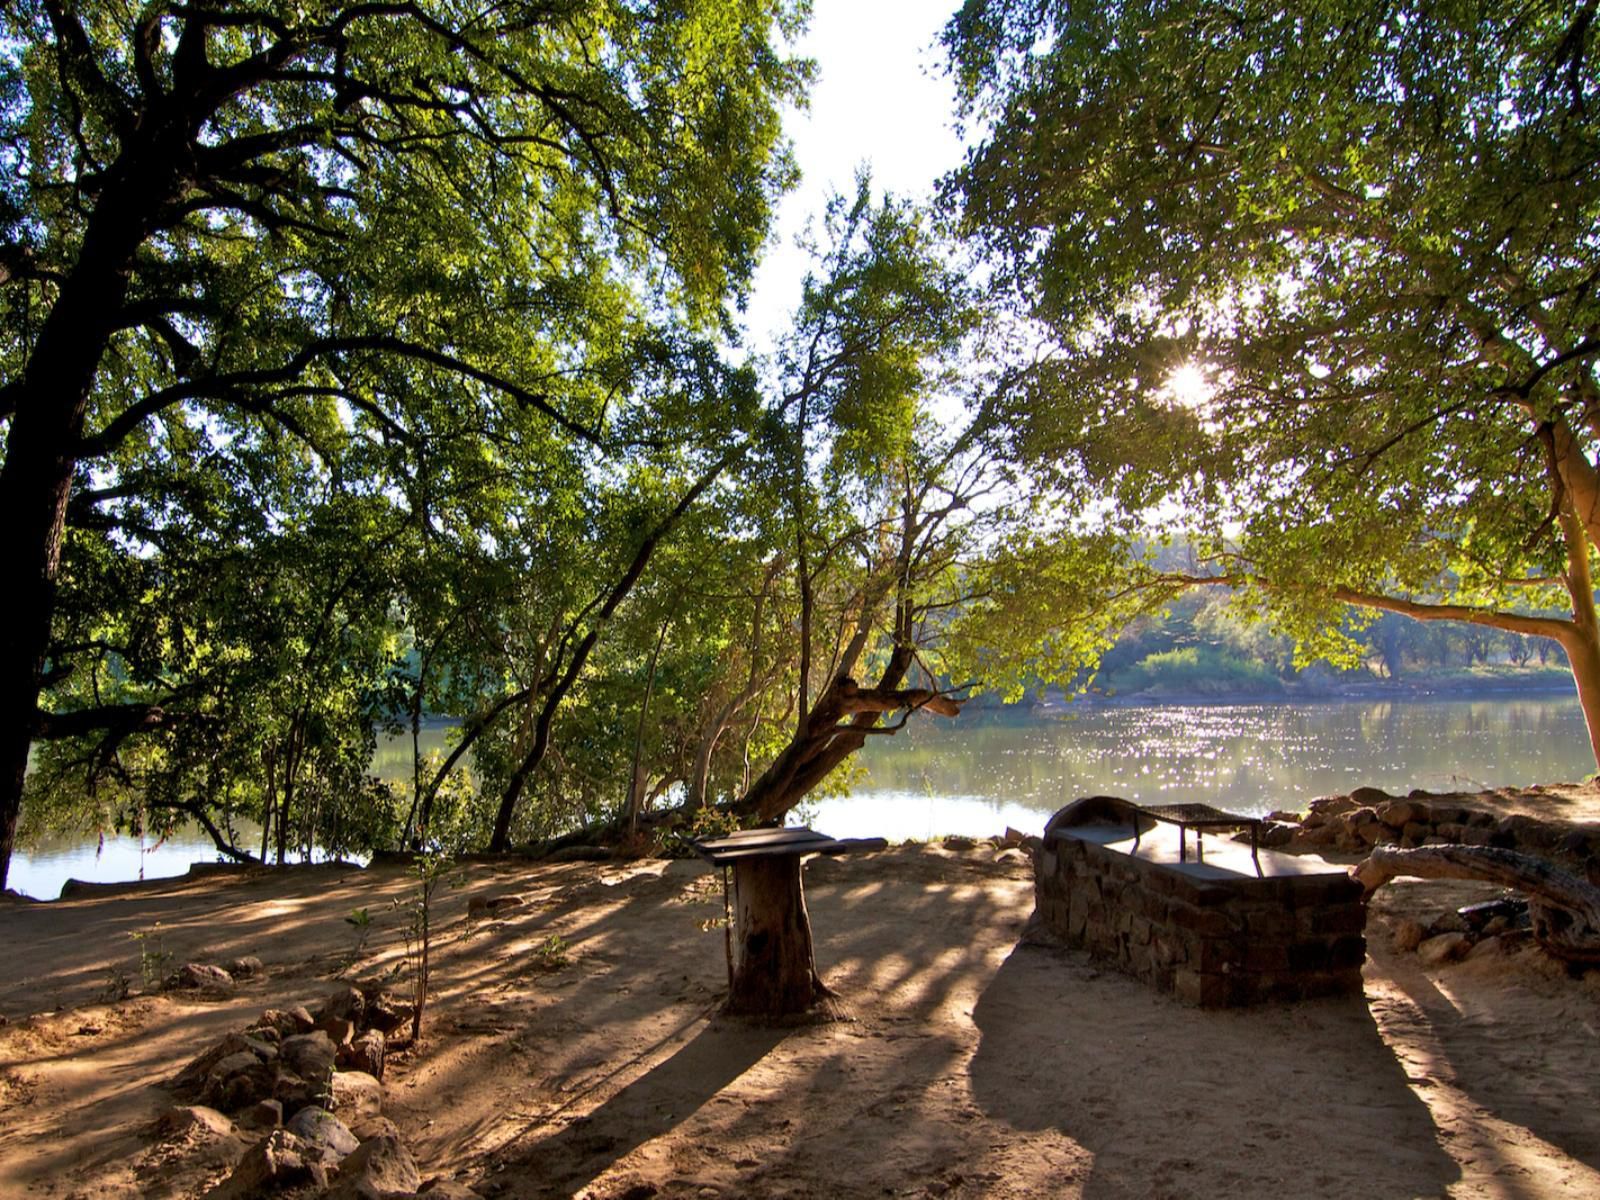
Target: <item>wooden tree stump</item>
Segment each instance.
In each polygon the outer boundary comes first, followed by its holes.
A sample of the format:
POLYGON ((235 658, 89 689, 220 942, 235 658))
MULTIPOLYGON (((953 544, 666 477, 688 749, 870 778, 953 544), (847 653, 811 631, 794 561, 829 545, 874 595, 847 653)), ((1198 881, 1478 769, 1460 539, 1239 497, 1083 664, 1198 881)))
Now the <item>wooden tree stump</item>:
POLYGON ((813 1016, 827 1019, 842 1016, 834 994, 819 978, 815 965, 812 933, 801 880, 801 856, 792 854, 743 859, 733 865, 733 926, 730 994, 724 1009, 725 1014, 773 1019, 813 1016))
POLYGON ((1527 895, 1534 937, 1550 954, 1570 963, 1600 964, 1600 888, 1541 859, 1507 849, 1458 845, 1442 845, 1412 849, 1380 847, 1355 868, 1355 876, 1370 892, 1397 876, 1481 880, 1513 888, 1527 895))

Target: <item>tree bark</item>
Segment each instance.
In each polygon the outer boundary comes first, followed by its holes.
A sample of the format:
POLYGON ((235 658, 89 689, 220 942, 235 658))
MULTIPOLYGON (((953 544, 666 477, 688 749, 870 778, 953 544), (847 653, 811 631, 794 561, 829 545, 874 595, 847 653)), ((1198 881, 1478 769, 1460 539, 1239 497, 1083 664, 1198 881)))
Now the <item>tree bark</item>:
POLYGON ((828 1017, 840 1015, 830 1004, 836 996, 817 975, 811 929, 804 899, 800 856, 773 856, 741 860, 732 867, 734 916, 732 977, 725 1014, 775 1019, 819 1013, 828 1017))
POLYGON ((1457 845, 1443 845, 1410 849, 1379 847, 1355 869, 1355 876, 1370 892, 1397 876, 1480 880, 1516 889, 1528 897, 1535 939, 1554 956, 1573 963, 1600 964, 1600 888, 1534 856, 1500 848, 1457 845))
POLYGON ((830 683, 787 746, 732 807, 738 815, 765 823, 779 820, 838 765, 861 748, 869 736, 894 731, 876 726, 880 716, 888 712, 923 709, 949 717, 958 715, 963 702, 927 688, 896 689, 891 683, 864 689, 848 676, 838 676, 830 683))

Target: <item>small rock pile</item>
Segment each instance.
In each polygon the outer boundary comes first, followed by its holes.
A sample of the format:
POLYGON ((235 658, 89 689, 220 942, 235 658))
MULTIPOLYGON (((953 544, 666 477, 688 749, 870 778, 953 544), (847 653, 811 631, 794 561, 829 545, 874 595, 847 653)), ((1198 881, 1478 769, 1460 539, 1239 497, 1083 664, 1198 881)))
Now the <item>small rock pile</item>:
POLYGON ((259 977, 264 971, 262 961, 256 956, 243 956, 229 961, 225 966, 198 962, 185 963, 165 979, 165 986, 172 990, 195 990, 214 995, 230 995, 240 980, 259 977))
POLYGON ((389 1036, 411 1021, 412 1009, 381 989, 346 988, 332 994, 314 1014, 302 1006, 264 1011, 248 1028, 228 1035, 190 1062, 169 1084, 183 1102, 160 1119, 158 1133, 184 1134, 197 1129, 212 1137, 229 1136, 240 1130, 262 1135, 244 1153, 225 1180, 205 1194, 209 1200, 303 1197, 321 1200, 400 1200, 421 1196, 433 1200, 473 1200, 476 1194, 453 1182, 438 1180, 423 1185, 415 1162, 393 1123, 383 1115, 383 1077, 389 1036))
POLYGON ((1460 802, 1462 798, 1414 791, 1405 797, 1394 797, 1376 788, 1358 788, 1348 795, 1325 797, 1312 801, 1305 817, 1297 822, 1297 814, 1275 813, 1263 833, 1263 845, 1284 845, 1291 850, 1327 849, 1360 854, 1379 844, 1412 847, 1441 844, 1459 844, 1502 847, 1568 863, 1593 873, 1600 860, 1600 826, 1543 820, 1522 814, 1504 816, 1460 802))
POLYGON ((1425 966, 1438 967, 1463 960, 1505 956, 1525 944, 1532 937, 1527 901, 1512 895, 1472 905, 1443 914, 1427 924, 1407 917, 1393 926, 1391 943, 1398 952, 1415 952, 1425 966))

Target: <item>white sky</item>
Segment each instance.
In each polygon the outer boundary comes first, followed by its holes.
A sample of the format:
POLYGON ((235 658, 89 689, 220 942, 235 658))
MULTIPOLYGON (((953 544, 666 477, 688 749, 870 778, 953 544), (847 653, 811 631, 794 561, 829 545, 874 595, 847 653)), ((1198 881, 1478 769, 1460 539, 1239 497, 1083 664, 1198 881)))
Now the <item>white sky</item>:
POLYGON ((831 192, 851 193, 857 168, 864 163, 871 167, 876 193, 927 196, 936 178, 961 162, 961 146, 951 127, 954 108, 953 91, 940 73, 937 35, 958 6, 958 0, 815 0, 810 28, 794 50, 817 61, 818 72, 808 112, 787 112, 784 124, 803 175, 800 184, 780 205, 775 237, 757 274, 745 322, 752 350, 766 351, 797 305, 807 260, 794 246, 795 236, 820 215, 831 192))

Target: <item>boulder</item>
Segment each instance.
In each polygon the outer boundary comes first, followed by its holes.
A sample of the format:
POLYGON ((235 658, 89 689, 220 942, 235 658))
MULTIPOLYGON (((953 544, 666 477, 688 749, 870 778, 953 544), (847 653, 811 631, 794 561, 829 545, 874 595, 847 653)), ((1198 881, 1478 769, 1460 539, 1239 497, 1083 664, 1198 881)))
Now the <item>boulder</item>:
POLYGON ((381 1135, 400 1136, 398 1128, 393 1121, 379 1114, 365 1116, 358 1119, 348 1117, 345 1121, 359 1142, 364 1142, 381 1135))
POLYGON ((331 1042, 339 1049, 349 1046, 355 1039, 357 1032, 357 1025, 348 1019, 328 1016, 321 1019, 316 1028, 327 1034, 331 1042))
POLYGON ((1472 940, 1467 934, 1459 932, 1449 932, 1430 937, 1421 942, 1417 949, 1418 957, 1425 966, 1436 967, 1457 961, 1466 955, 1472 946, 1472 940))
POLYGON ((162 1134, 186 1134, 192 1131, 197 1131, 206 1136, 225 1136, 234 1132, 234 1124, 224 1113, 203 1105, 173 1106, 160 1116, 156 1123, 157 1131, 162 1134))
POLYGON ((280 1070, 273 1087, 272 1097, 280 1103, 284 1113, 292 1115, 308 1105, 323 1105, 331 1103, 331 1080, 327 1079, 309 1081, 290 1071, 280 1070))
POLYGON ((184 964, 166 979, 168 989, 198 990, 214 994, 224 994, 232 992, 235 986, 233 978, 228 971, 221 967, 202 963, 190 962, 184 964))
POLYGON ((324 1081, 333 1073, 336 1060, 336 1046, 325 1031, 318 1029, 306 1034, 285 1038, 279 1047, 284 1067, 310 1082, 324 1081))
POLYGON ((228 1112, 237 1111, 273 1094, 276 1069, 247 1050, 223 1057, 216 1063, 208 1074, 199 1096, 205 1103, 228 1112))
POLYGON ((1513 948, 1512 941, 1502 936, 1488 936, 1474 944, 1465 956, 1467 961, 1477 962, 1489 959, 1504 958, 1513 948))
POLYGON ((1363 786, 1353 789, 1348 798, 1351 803, 1352 807, 1367 807, 1378 808, 1388 803, 1393 797, 1381 789, 1363 786))
POLYGON ((242 1127, 257 1129, 271 1129, 280 1126, 283 1121, 283 1106, 280 1100, 272 1098, 265 1098, 245 1108, 238 1113, 238 1121, 242 1127))
POLYGON ((1274 848, 1285 846, 1291 841, 1298 829, 1299 825, 1274 819, 1268 821, 1261 826, 1258 836, 1258 844, 1263 847, 1274 848))
POLYGON ((253 956, 241 956, 230 961, 227 965, 227 970, 234 979, 254 978, 264 974, 264 965, 259 957, 253 956))
POLYGON ((371 1029, 354 1039, 352 1043, 338 1050, 338 1064, 341 1069, 360 1071, 371 1075, 381 1081, 384 1071, 387 1043, 384 1034, 375 1029, 371 1029))
POLYGON ((252 1029, 272 1028, 280 1039, 310 1032, 316 1027, 316 1022, 308 1010, 303 1006, 295 1006, 284 1010, 270 1009, 263 1011, 252 1029))
POLYGON ((423 1185, 416 1194, 419 1197, 426 1197, 430 1200, 482 1200, 481 1194, 458 1182, 437 1178, 423 1185))
POLYGON ((1428 937, 1432 937, 1446 933, 1467 933, 1472 931, 1468 922, 1459 912, 1451 911, 1436 916, 1426 927, 1428 937))
POLYGON ((369 1116, 375 1116, 381 1113, 383 1101, 383 1091, 381 1083, 374 1076, 358 1071, 340 1071, 333 1075, 331 1090, 331 1109, 349 1124, 369 1116))
POLYGON ((1396 951, 1409 953, 1416 950, 1426 937, 1426 932, 1421 923, 1413 919, 1405 918, 1396 923, 1391 938, 1391 944, 1396 951))
POLYGON ((476 918, 493 917, 524 907, 528 902, 526 896, 516 893, 503 893, 490 896, 473 896, 468 903, 468 915, 476 918))
POLYGON ((225 1181, 206 1194, 206 1200, 251 1200, 290 1188, 310 1186, 320 1188, 327 1187, 328 1175, 326 1167, 292 1134, 284 1130, 275 1130, 248 1150, 225 1181))
POLYGON ((1325 818, 1339 816, 1362 806, 1362 802, 1355 799, 1353 795, 1333 795, 1314 798, 1308 805, 1308 822, 1312 815, 1319 815, 1325 818))
POLYGON ((366 1027, 388 1034, 411 1022, 415 1011, 413 1005, 396 997, 386 989, 375 989, 366 993, 366 1009, 365 1013, 366 1027))
POLYGON ((341 1164, 338 1182, 327 1194, 325 1200, 397 1200, 414 1196, 421 1182, 414 1159, 398 1137, 384 1134, 365 1141, 341 1164))
POLYGON ((353 987, 346 987, 331 994, 320 1008, 313 1015, 319 1028, 323 1026, 324 1022, 330 1019, 345 1019, 358 1028, 362 1027, 362 1020, 366 1007, 366 998, 361 991, 353 987))
POLYGON ((1402 831, 1408 824, 1417 823, 1426 818, 1426 812, 1420 805, 1408 800, 1395 800, 1376 809, 1380 821, 1389 828, 1396 831, 1402 831))
POLYGON ((333 1162, 343 1159, 358 1147, 359 1141, 345 1124, 327 1110, 316 1106, 307 1106, 299 1111, 286 1123, 285 1128, 308 1146, 317 1150, 325 1161, 333 1162))

